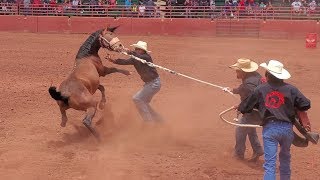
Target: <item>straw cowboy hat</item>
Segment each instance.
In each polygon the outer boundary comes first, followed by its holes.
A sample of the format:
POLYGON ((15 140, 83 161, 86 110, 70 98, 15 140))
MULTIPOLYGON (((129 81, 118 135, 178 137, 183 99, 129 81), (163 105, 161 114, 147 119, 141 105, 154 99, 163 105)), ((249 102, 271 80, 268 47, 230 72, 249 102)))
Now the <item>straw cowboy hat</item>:
POLYGON ((291 76, 289 72, 285 69, 284 68, 283 64, 280 62, 276 60, 270 60, 268 64, 266 63, 264 63, 260 64, 260 66, 267 70, 270 73, 274 76, 279 79, 289 79, 291 76))
POLYGON ((257 70, 258 68, 258 64, 251 60, 249 59, 241 58, 236 61, 238 62, 228 67, 238 70, 241 70, 245 72, 253 72, 257 70))
POLYGON ((152 51, 148 51, 147 48, 147 43, 143 41, 139 41, 135 44, 130 45, 133 46, 133 47, 141 49, 149 53, 152 51))

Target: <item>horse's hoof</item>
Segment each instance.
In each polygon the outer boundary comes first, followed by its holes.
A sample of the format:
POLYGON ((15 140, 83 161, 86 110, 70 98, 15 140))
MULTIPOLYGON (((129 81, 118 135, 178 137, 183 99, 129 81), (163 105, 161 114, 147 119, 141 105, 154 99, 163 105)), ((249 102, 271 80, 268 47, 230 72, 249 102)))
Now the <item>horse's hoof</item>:
POLYGON ((106 100, 101 100, 99 103, 99 110, 103 110, 105 106, 106 102, 106 100))
POLYGON ((99 142, 101 142, 100 134, 93 128, 91 126, 91 122, 89 126, 86 122, 87 121, 83 121, 83 123, 93 135, 97 140, 99 142))
POLYGON ((93 135, 99 143, 101 142, 101 138, 99 133, 95 131, 92 133, 93 135))
POLYGON ((88 127, 88 126, 91 127, 91 120, 87 119, 84 119, 83 122, 84 125, 88 127))
POLYGON ((105 106, 105 102, 100 102, 99 107, 100 110, 103 110, 105 106))
POLYGON ((61 124, 61 127, 65 127, 66 126, 66 122, 61 122, 60 126, 61 124))

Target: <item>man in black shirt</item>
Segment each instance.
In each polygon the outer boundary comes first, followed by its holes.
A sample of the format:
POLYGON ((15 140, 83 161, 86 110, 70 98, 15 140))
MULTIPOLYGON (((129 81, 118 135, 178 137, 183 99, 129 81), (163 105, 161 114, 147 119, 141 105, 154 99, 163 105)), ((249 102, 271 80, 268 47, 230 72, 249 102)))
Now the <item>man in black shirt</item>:
MULTIPOLYGON (((280 144, 280 151, 279 155, 280 165, 280 180, 289 180, 291 176, 291 172, 290 163, 291 159, 290 148, 294 138, 293 129, 293 124, 297 113, 300 118, 302 113, 306 117, 306 111, 311 107, 309 98, 308 99, 294 86, 284 82, 285 79, 289 79, 291 76, 289 72, 285 70, 281 62, 274 60, 270 60, 268 64, 262 63, 260 66, 266 69, 266 74, 267 82, 257 87, 250 96, 240 103, 238 110, 242 113, 249 113, 256 107, 259 111, 261 118, 262 116, 264 151, 265 160, 264 167, 265 171, 264 176, 265 180, 276 180, 276 162, 278 147, 280 144)), ((309 131, 311 130, 309 119, 305 120, 301 122, 305 129, 309 131)))
MULTIPOLYGON (((237 88, 230 90, 235 94, 239 94, 242 102, 258 85, 262 84, 261 83, 262 76, 256 71, 258 68, 258 64, 254 62, 249 59, 242 58, 238 59, 237 63, 229 67, 235 69, 237 78, 242 80, 242 84, 237 88)), ((256 128, 246 127, 237 127, 235 132, 236 136, 235 152, 234 153, 235 158, 242 160, 244 159, 244 157, 246 146, 246 140, 247 134, 252 148, 253 149, 253 153, 252 157, 249 161, 257 161, 259 157, 263 155, 263 150, 257 135, 256 128)), ((255 124, 262 120, 259 116, 258 112, 252 112, 250 113, 245 113, 239 121, 240 124, 255 124)))
MULTIPOLYGON (((140 114, 144 120, 148 122, 153 121, 161 121, 162 119, 160 115, 153 110, 149 104, 156 93, 160 91, 161 85, 160 79, 156 68, 148 66, 148 65, 141 62, 133 58, 125 59, 119 59, 113 60, 109 58, 109 61, 119 65, 133 65, 140 76, 142 80, 145 83, 142 89, 133 96, 133 100, 140 114)), ((149 55, 150 51, 147 50, 147 43, 142 41, 138 41, 137 43, 132 45, 135 49, 134 51, 128 51, 127 53, 147 61, 153 63, 151 56, 149 55)))

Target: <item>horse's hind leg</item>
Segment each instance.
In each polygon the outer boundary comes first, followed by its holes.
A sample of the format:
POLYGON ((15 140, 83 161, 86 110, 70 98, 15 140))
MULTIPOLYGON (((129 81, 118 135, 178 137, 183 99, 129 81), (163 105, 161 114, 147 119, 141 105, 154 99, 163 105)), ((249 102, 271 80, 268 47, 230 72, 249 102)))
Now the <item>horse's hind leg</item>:
POLYGON ((65 127, 68 120, 68 119, 66 115, 66 109, 60 106, 59 106, 61 114, 61 125, 60 123, 61 127, 65 127))
POLYGON ((104 108, 106 101, 105 93, 105 89, 103 85, 102 87, 101 83, 98 87, 98 88, 101 92, 102 96, 99 106, 99 108, 100 110, 104 108))

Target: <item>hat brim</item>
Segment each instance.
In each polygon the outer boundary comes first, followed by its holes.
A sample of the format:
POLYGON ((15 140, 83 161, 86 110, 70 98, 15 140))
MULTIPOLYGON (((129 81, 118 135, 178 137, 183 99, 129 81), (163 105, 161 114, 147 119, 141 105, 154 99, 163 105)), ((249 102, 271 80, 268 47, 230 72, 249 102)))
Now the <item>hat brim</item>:
POLYGON ((131 44, 133 45, 129 45, 136 48, 141 49, 149 53, 152 51, 149 51, 143 47, 138 45, 139 44, 131 44))
POLYGON ((250 68, 241 68, 239 63, 236 63, 230 66, 229 67, 236 70, 241 70, 245 72, 253 72, 257 71, 258 67, 259 67, 258 64, 252 61, 250 63, 250 68))
POLYGON ((276 73, 272 71, 269 70, 267 65, 266 63, 262 63, 261 65, 260 63, 260 67, 262 67, 274 76, 279 79, 286 80, 284 79, 289 79, 291 76, 289 72, 285 69, 283 67, 282 72, 283 73, 276 73))

